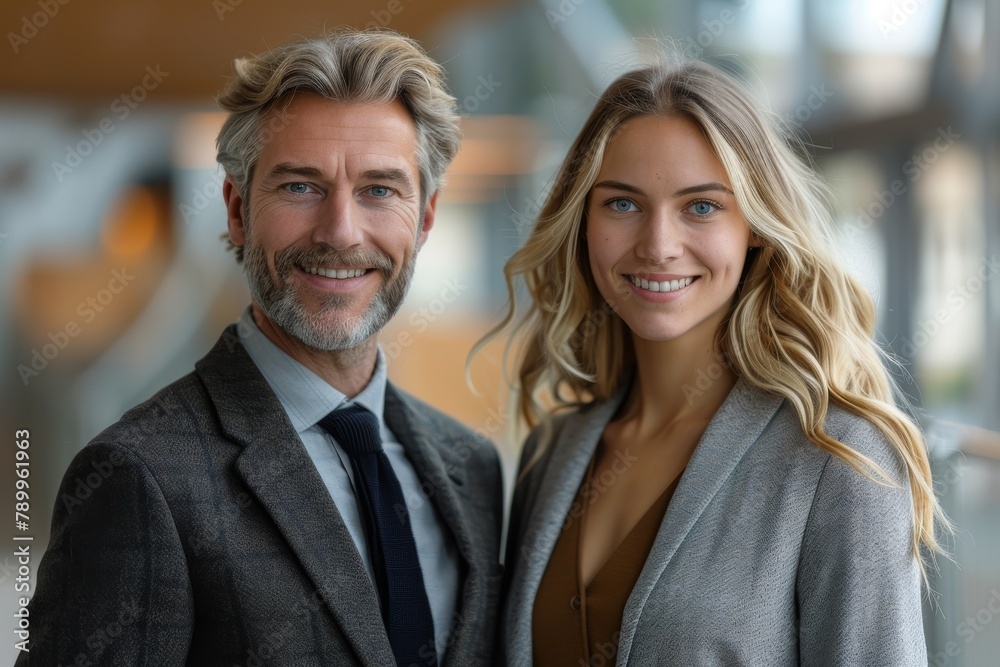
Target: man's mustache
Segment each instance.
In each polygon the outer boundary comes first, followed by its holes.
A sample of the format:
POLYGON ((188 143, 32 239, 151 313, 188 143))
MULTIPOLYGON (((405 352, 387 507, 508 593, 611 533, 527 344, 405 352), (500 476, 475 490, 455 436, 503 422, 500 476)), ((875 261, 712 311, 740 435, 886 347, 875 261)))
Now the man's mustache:
POLYGON ((298 248, 293 246, 285 249, 275 256, 275 270, 282 279, 287 278, 293 267, 307 265, 360 267, 373 268, 379 271, 387 281, 392 275, 395 265, 389 256, 377 250, 358 247, 353 247, 340 251, 328 247, 298 248))

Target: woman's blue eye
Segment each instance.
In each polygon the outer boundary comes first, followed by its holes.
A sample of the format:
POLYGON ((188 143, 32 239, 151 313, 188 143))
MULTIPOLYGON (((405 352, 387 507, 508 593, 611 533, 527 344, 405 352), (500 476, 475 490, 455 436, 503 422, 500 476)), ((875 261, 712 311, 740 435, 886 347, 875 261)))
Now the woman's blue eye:
POLYGON ((696 215, 703 216, 710 214, 716 207, 708 201, 699 201, 692 204, 690 208, 696 215))
POLYGON ((636 209, 634 205, 631 201, 625 199, 618 199, 611 202, 613 209, 617 212, 630 212, 636 209))
POLYGON ((382 198, 388 196, 390 192, 389 188, 382 186, 372 186, 369 190, 370 194, 378 198, 382 198))

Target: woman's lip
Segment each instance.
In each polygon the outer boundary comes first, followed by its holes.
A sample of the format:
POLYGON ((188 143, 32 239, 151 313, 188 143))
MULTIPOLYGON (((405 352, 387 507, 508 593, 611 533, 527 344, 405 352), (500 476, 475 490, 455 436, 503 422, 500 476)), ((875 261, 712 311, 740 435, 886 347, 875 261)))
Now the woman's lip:
MULTIPOLYGON (((699 276, 693 276, 690 283, 674 290, 666 291, 653 291, 642 287, 633 283, 631 277, 626 276, 626 282, 633 292, 642 298, 649 301, 660 302, 670 301, 679 297, 686 293, 689 288, 696 283, 699 276)), ((659 283, 664 281, 655 281, 659 283)))
POLYGON ((684 280, 688 278, 696 279, 698 276, 695 274, 688 274, 684 275, 678 274, 663 274, 643 273, 633 273, 623 274, 627 277, 634 277, 651 281, 662 282, 676 280, 684 280))

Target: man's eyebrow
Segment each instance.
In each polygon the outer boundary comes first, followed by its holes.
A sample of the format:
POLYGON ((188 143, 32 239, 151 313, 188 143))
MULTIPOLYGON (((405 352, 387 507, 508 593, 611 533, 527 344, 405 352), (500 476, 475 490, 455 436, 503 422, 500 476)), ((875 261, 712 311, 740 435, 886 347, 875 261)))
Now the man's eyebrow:
MULTIPOLYGON (((411 189, 413 188, 413 182, 408 172, 398 168, 389 167, 369 169, 361 173, 361 177, 368 180, 374 180, 392 183, 411 189)), ((323 172, 319 168, 284 162, 276 165, 270 169, 267 175, 268 178, 278 178, 291 175, 313 178, 323 178, 323 172)))
POLYGON ((293 175, 304 176, 314 178, 318 178, 322 177, 322 172, 320 169, 313 167, 296 165, 288 162, 284 162, 276 165, 269 170, 267 177, 272 178, 288 175, 293 175))
POLYGON ((402 186, 413 189, 413 182, 409 174, 404 170, 396 168, 383 168, 381 169, 370 169, 363 172, 362 177, 366 179, 395 183, 402 186))

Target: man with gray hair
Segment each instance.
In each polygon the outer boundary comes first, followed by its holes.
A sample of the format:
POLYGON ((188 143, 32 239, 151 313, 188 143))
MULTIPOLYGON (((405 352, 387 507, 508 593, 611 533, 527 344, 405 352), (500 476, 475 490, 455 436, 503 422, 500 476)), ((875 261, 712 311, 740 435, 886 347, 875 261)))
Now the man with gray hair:
POLYGON ((74 482, 95 470, 108 472, 87 498, 56 505, 49 549, 43 557, 30 610, 32 640, 17 665, 489 665, 500 586, 499 546, 502 494, 498 456, 489 442, 389 383, 377 334, 398 309, 412 276, 416 255, 434 224, 440 178, 460 147, 455 101, 444 87, 443 71, 415 42, 388 31, 339 31, 314 39, 300 40, 236 64, 236 76, 219 100, 229 115, 218 137, 218 158, 227 173, 223 191, 228 217, 228 238, 248 278, 253 303, 192 372, 123 416, 79 453, 65 475, 59 498, 72 496, 74 482))

